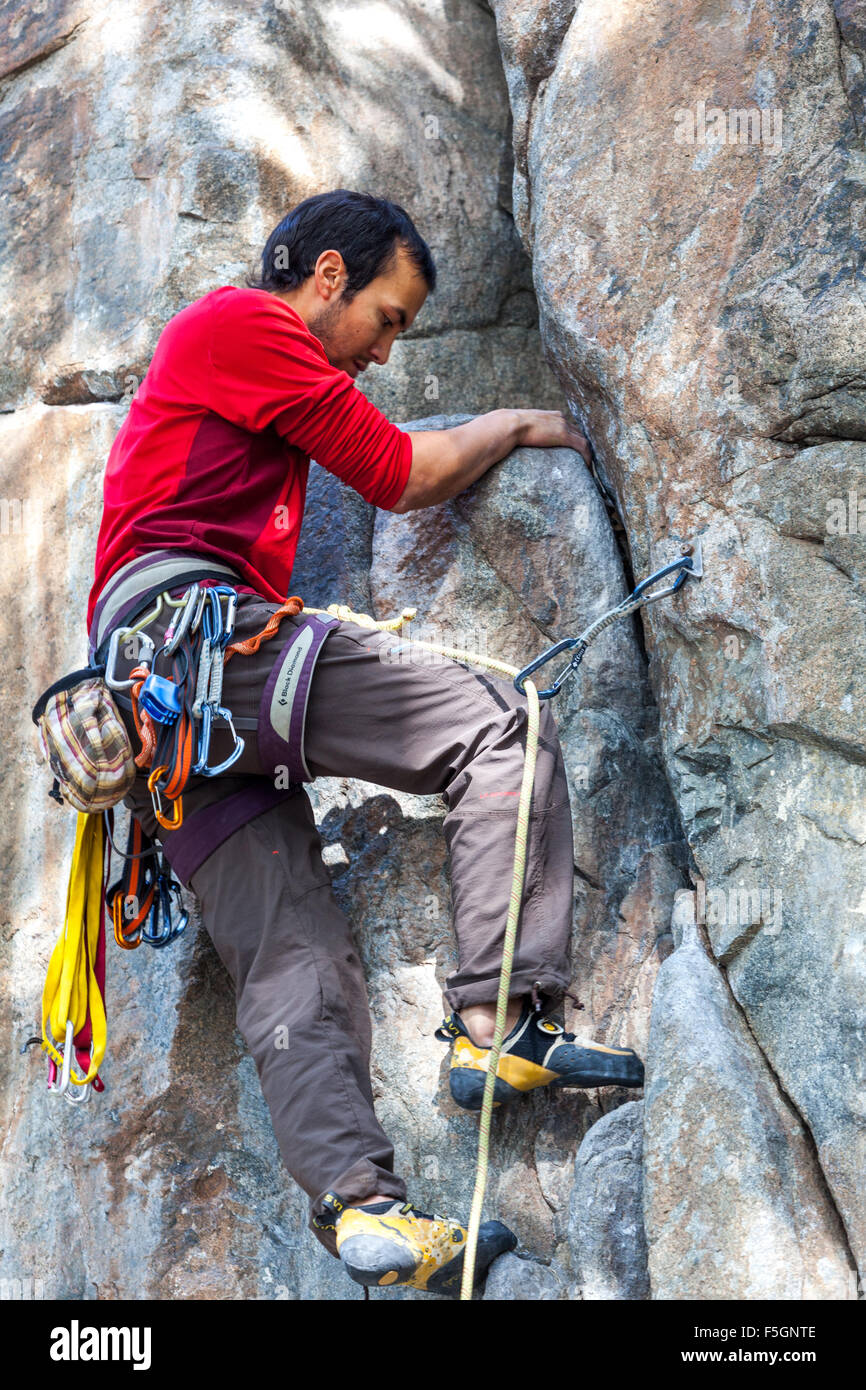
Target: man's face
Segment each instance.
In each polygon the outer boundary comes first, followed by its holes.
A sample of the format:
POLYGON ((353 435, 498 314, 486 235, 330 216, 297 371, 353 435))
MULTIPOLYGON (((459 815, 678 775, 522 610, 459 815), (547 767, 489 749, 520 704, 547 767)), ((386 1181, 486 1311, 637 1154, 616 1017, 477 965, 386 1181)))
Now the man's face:
MULTIPOLYGON (((320 339, 331 364, 344 370, 354 379, 371 362, 386 364, 395 337, 412 324, 427 295, 426 283, 408 257, 403 247, 398 245, 396 257, 390 269, 375 278, 347 304, 342 303, 346 274, 342 259, 337 252, 324 252, 323 257, 336 259, 324 263, 328 284, 335 283, 339 286, 323 304, 320 293, 305 318, 310 331, 320 339)), ((318 275, 307 283, 312 287, 320 281, 318 275)), ((323 266, 321 257, 316 271, 323 266)))

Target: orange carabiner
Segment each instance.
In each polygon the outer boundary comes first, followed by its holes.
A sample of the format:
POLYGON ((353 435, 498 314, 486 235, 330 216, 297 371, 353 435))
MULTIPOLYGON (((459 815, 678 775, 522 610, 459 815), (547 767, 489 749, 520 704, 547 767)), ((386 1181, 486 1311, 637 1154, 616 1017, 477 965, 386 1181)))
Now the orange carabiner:
POLYGON ((176 829, 180 827, 183 818, 182 807, 182 798, 178 797, 172 804, 173 820, 166 819, 163 813, 162 802, 158 788, 154 785, 160 776, 168 771, 167 766, 162 765, 152 770, 147 781, 148 789, 151 791, 154 813, 159 824, 168 829, 176 829))
POLYGON ((136 949, 140 944, 140 928, 137 935, 132 939, 123 932, 123 894, 119 890, 115 896, 112 907, 112 915, 115 939, 118 945, 124 949, 129 950, 136 949))

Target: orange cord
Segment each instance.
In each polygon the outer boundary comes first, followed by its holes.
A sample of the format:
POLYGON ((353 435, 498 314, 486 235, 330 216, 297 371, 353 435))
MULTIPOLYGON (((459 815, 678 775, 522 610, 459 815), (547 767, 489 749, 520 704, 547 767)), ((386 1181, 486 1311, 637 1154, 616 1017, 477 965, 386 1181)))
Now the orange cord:
POLYGON ((135 667, 131 673, 131 677, 141 677, 133 687, 131 692, 134 721, 143 747, 133 760, 138 768, 151 767, 156 746, 156 735, 151 717, 145 709, 139 714, 138 699, 139 693, 150 671, 148 665, 144 664, 135 667))
POLYGON ((235 652, 246 655, 252 654, 258 651, 261 643, 268 640, 276 634, 283 617, 296 615, 304 609, 304 600, 298 596, 292 596, 287 598, 283 605, 271 615, 264 629, 256 635, 246 640, 228 645, 225 651, 224 660, 224 666, 235 652))

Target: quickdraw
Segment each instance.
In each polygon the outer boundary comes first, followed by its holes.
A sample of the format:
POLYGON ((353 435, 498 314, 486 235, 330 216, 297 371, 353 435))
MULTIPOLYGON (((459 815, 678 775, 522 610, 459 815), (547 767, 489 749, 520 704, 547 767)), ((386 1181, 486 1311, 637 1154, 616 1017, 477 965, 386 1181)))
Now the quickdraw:
POLYGON ((206 592, 201 622, 203 637, 192 717, 201 719, 198 761, 193 768, 194 773, 206 776, 215 776, 227 770, 244 751, 244 741, 236 733, 230 711, 222 706, 222 682, 226 648, 233 633, 237 603, 237 592, 228 586, 215 586, 206 592), (219 716, 225 719, 233 736, 233 749, 227 758, 218 766, 210 766, 208 761, 213 720, 219 716), (228 596, 226 618, 222 619, 220 601, 222 593, 228 596))
MULTIPOLYGON (((122 949, 133 950, 143 943, 161 949, 182 934, 190 919, 182 904, 181 886, 172 875, 163 855, 135 817, 131 816, 122 876, 105 891, 105 904, 113 924, 115 940, 122 949)), ((119 853, 113 839, 113 813, 107 810, 104 814, 109 846, 119 853)))
POLYGON ((683 547, 680 558, 662 567, 635 587, 632 593, 599 618, 595 620, 577 637, 565 639, 555 644, 519 671, 514 680, 515 689, 525 695, 525 679, 562 652, 570 650, 574 653, 567 665, 549 688, 537 692, 539 700, 550 698, 558 693, 566 679, 576 672, 590 643, 612 623, 636 611, 641 607, 676 593, 688 577, 701 578, 703 573, 701 544, 699 540, 683 547), (663 578, 677 571, 679 576, 672 584, 658 591, 650 592, 653 586, 663 578))

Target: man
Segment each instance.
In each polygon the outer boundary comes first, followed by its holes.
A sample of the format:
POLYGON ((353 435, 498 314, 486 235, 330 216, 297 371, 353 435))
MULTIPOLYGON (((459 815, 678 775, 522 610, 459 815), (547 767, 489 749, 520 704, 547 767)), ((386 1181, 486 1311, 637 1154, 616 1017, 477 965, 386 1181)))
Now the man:
MULTIPOLYGON (((125 803, 160 842, 175 871, 199 899, 204 923, 237 988, 237 1021, 255 1059, 286 1168, 311 1198, 310 1228, 358 1282, 454 1291, 462 1264, 465 1228, 412 1207, 373 1107, 369 1068, 371 1029, 364 977, 347 922, 335 903, 304 784, 318 776, 354 777, 418 794, 444 794, 460 965, 444 991, 451 1011, 439 1034, 454 1044, 449 1084, 456 1103, 478 1110, 493 1027, 525 744, 526 704, 510 683, 456 662, 389 662, 392 636, 348 622, 289 614, 276 638, 226 665, 222 701, 247 736, 243 755, 220 775, 191 777, 183 794, 184 824, 158 823, 144 770, 125 803)), ((223 285, 170 320, 109 457, 88 625, 92 652, 103 652, 111 630, 145 610, 144 591, 166 586, 179 598, 193 581, 231 583, 240 593, 234 641, 256 637, 288 595, 311 457, 378 507, 402 514, 455 497, 516 448, 570 446, 587 457, 587 440, 557 411, 500 409, 446 431, 402 431, 353 387, 359 373, 387 363, 396 336, 411 328, 437 278, 429 249, 402 207, 370 195, 338 190, 304 200, 274 229, 262 253, 262 275, 242 289, 223 285)), ((567 786, 553 715, 543 704, 524 897, 496 1100, 500 1104, 540 1085, 642 1084, 643 1069, 634 1052, 576 1043, 543 1010, 559 1003, 569 982, 573 850, 567 786)), ((500 1222, 482 1226, 476 1272, 516 1240, 500 1222)), ((211 767, 232 756, 233 734, 225 724, 215 730, 211 767)), ((172 617, 165 611, 146 629, 158 651, 172 617)), ((123 714, 138 751, 131 704, 123 714)))

